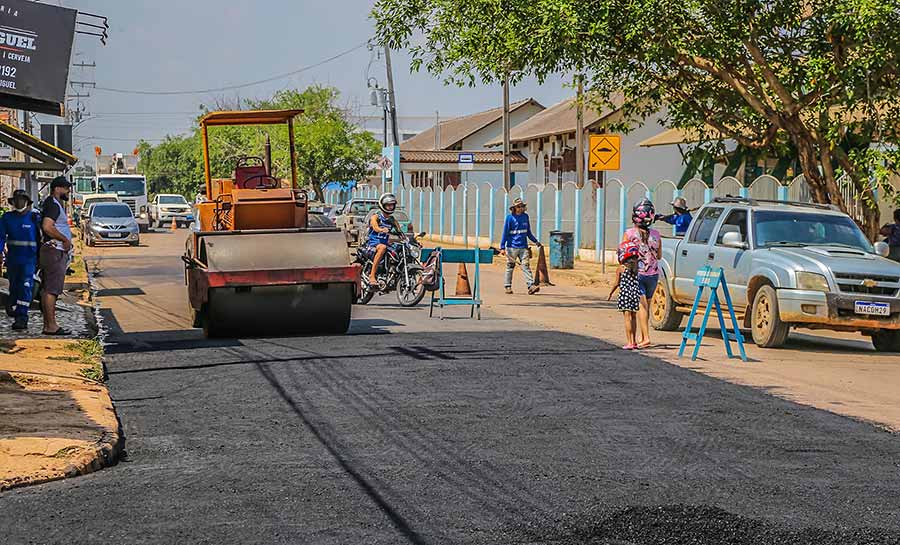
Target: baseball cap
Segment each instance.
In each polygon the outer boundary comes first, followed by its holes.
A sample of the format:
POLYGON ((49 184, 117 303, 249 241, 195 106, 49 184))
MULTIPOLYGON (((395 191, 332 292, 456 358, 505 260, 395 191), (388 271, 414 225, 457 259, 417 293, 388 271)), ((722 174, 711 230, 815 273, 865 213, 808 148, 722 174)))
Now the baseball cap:
POLYGON ((65 188, 71 187, 71 183, 66 177, 62 176, 58 176, 51 181, 50 188, 51 190, 60 187, 67 187, 65 188))

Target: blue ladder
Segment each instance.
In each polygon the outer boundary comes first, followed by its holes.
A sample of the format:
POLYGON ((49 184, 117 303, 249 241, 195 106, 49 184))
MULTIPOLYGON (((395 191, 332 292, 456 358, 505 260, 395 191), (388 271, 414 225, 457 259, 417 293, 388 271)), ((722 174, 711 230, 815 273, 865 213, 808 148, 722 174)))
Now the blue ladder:
POLYGON ((710 313, 713 307, 715 307, 727 355, 729 359, 734 357, 730 341, 736 341, 740 352, 740 357, 744 362, 748 361, 746 356, 743 337, 734 311, 723 268, 719 268, 714 271, 711 267, 707 266, 698 270, 693 283, 698 288, 686 328, 684 332, 678 355, 678 357, 682 357, 689 339, 695 342, 691 360, 696 360, 707 326, 710 313), (708 302, 698 332, 692 333, 694 320, 705 288, 710 290, 708 302), (729 332, 723 315, 718 292, 721 286, 731 321, 733 330, 729 332))

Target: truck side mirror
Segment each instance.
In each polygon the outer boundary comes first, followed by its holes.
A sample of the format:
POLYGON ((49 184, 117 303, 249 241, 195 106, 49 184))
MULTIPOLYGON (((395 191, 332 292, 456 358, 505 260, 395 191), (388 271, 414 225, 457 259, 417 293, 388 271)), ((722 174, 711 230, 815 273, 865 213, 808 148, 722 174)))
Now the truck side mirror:
POLYGON ((747 249, 747 243, 744 242, 742 237, 739 232, 729 232, 724 234, 722 240, 722 244, 727 247, 743 249, 747 249))
POLYGON ((882 257, 888 257, 890 253, 890 248, 888 244, 882 241, 874 243, 874 249, 876 254, 882 257))

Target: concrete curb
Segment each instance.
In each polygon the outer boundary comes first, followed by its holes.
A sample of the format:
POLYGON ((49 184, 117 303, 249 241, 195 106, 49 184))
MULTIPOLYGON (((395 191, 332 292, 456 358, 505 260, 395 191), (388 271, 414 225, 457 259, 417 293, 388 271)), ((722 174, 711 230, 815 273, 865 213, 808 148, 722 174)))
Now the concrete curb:
MULTIPOLYGON (((58 475, 31 478, 27 477, 10 479, 5 481, 0 481, 0 492, 11 489, 40 484, 82 475, 86 475, 117 464, 124 451, 125 438, 120 418, 115 408, 115 404, 109 395, 108 387, 104 384, 96 383, 104 388, 108 407, 115 415, 116 421, 116 429, 112 432, 104 432, 93 448, 81 453, 58 475)), ((99 304, 95 297, 96 288, 93 278, 88 270, 88 282, 89 296, 93 309, 93 319, 91 324, 101 343, 105 344, 106 331, 99 319, 99 304)), ((108 375, 105 358, 101 362, 105 380, 108 375)))

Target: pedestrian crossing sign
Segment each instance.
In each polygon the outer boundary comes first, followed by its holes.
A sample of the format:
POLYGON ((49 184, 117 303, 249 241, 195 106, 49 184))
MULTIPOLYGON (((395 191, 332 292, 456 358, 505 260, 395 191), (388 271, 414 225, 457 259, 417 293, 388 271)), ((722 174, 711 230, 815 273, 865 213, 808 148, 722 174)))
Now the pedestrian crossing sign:
POLYGON ((615 171, 620 169, 621 165, 621 135, 590 135, 589 146, 590 153, 588 162, 590 171, 615 171))

